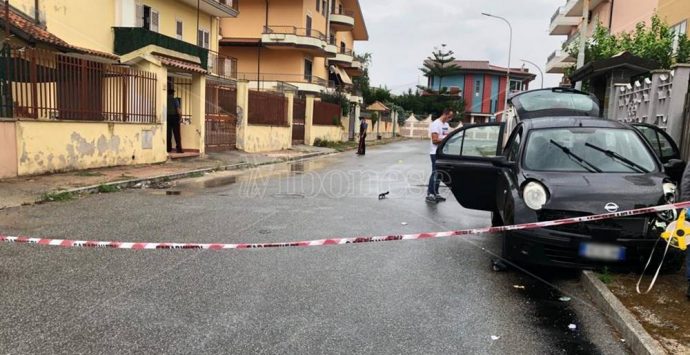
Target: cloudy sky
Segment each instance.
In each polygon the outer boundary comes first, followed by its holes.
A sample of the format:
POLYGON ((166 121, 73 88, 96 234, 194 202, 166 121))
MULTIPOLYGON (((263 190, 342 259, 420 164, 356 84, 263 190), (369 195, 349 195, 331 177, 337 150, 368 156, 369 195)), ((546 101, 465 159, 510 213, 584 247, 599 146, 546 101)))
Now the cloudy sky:
MULTIPOLYGON (((360 0, 370 37, 370 41, 355 43, 356 51, 373 53, 373 62, 369 73, 374 86, 385 86, 397 93, 404 91, 420 82, 425 83, 419 70, 422 62, 437 47, 444 43, 454 51, 456 59, 477 60, 489 60, 492 64, 506 66, 508 59, 508 26, 498 19, 481 16, 482 11, 507 18, 513 26, 513 37, 512 66, 517 67, 522 65, 521 58, 539 64, 544 71, 547 56, 557 49, 565 38, 547 35, 551 16, 566 1, 560 0, 360 0)), ((557 86, 561 75, 546 74, 545 86, 557 86)), ((531 88, 539 87, 539 75, 535 82, 531 88)), ((527 65, 531 72, 537 71, 534 67, 527 65)))

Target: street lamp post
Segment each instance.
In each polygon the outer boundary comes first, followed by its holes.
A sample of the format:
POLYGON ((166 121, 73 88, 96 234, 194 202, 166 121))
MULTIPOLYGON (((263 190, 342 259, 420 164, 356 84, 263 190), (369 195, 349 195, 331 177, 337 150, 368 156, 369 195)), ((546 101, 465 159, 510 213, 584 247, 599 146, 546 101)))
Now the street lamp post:
POLYGON ((510 85, 511 63, 512 45, 512 41, 513 33, 512 26, 508 20, 504 17, 498 16, 483 12, 482 15, 499 19, 503 21, 508 25, 509 29, 509 44, 508 59, 508 63, 506 79, 505 100, 504 105, 504 109, 502 117, 505 118, 507 112, 508 106, 508 96, 510 92, 510 85))
POLYGON ((541 88, 544 88, 544 74, 542 70, 539 65, 535 64, 535 63, 528 60, 522 59, 520 60, 522 61, 532 65, 537 68, 537 69, 540 73, 541 79, 541 88))

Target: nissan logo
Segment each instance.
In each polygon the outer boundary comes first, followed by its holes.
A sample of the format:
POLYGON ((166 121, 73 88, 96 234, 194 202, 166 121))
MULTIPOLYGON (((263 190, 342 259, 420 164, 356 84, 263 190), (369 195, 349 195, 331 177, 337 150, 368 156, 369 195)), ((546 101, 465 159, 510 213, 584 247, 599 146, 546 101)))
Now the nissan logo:
POLYGON ((611 202, 605 205, 605 210, 611 213, 614 213, 618 211, 619 210, 619 206, 615 203, 611 202))

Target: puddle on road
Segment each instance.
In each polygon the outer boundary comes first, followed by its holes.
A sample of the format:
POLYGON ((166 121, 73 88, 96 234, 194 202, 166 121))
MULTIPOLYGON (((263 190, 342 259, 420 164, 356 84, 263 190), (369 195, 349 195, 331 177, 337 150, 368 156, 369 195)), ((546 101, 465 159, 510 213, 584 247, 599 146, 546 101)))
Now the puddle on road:
MULTIPOLYGON (((556 289, 534 278, 524 275, 520 275, 519 280, 526 287, 519 292, 529 299, 530 304, 534 306, 537 325, 546 331, 556 347, 563 350, 564 353, 571 354, 601 354, 601 352, 595 344, 591 343, 584 332, 585 325, 580 320, 575 312, 571 307, 569 302, 564 302, 558 299, 564 296, 556 289), (570 324, 574 324, 577 328, 573 330, 568 329, 570 324)), ((539 275, 549 282, 557 280, 556 276, 547 276, 539 275)), ((558 279, 564 279, 564 277, 558 277, 558 279)))

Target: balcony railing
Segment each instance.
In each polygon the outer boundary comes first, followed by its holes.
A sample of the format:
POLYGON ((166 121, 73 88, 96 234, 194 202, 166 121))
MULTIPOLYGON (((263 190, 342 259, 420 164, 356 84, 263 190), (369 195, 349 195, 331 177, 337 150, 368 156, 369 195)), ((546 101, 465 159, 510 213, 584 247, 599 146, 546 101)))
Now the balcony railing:
POLYGON ((253 81, 274 81, 292 83, 313 84, 325 87, 335 87, 334 81, 330 81, 315 75, 292 74, 272 73, 261 73, 243 72, 238 74, 238 78, 242 80, 253 81))
POLYGON ((579 33, 576 33, 568 37, 568 39, 563 43, 562 48, 564 49, 568 48, 571 44, 576 42, 579 41, 580 36, 579 33))
POLYGON ((157 33, 141 27, 114 27, 114 52, 118 55, 123 55, 132 52, 149 45, 154 45, 200 58, 200 64, 204 69, 208 69, 209 55, 209 50, 193 44, 157 33))
POLYGON ((293 35, 303 37, 315 38, 325 42, 328 40, 325 34, 317 30, 308 28, 301 28, 293 26, 271 26, 269 27, 264 27, 264 34, 276 34, 293 35))
POLYGON ((338 52, 340 54, 342 54, 354 57, 355 55, 355 54, 354 50, 349 48, 343 47, 339 47, 338 52))
POLYGON ((564 9, 563 5, 556 10, 556 11, 552 16, 550 22, 551 23, 553 23, 556 19, 557 17, 563 13, 564 9))
POLYGON ((354 17, 355 16, 355 12, 353 10, 341 8, 334 8, 332 12, 332 14, 337 15, 342 15, 350 17, 354 17))
POLYGON ((237 11, 239 10, 238 4, 239 6, 239 1, 235 0, 211 0, 209 1, 214 1, 221 4, 231 8, 237 11))
POLYGON ((221 77, 232 79, 237 79, 237 59, 232 57, 225 56, 213 51, 209 51, 209 59, 208 66, 209 74, 221 77))

